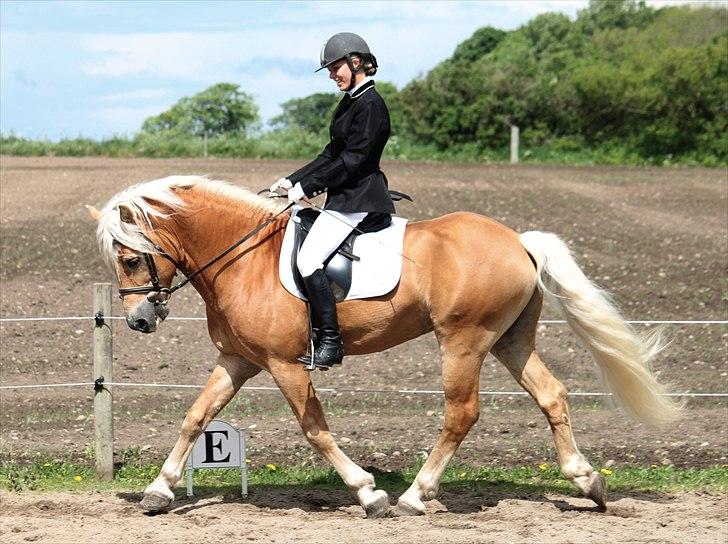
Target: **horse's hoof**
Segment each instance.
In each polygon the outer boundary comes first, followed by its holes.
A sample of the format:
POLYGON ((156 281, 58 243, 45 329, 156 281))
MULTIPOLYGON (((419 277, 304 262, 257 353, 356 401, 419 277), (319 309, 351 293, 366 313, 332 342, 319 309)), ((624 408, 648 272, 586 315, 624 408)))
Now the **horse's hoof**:
POLYGON ((374 494, 378 497, 373 501, 365 506, 366 517, 371 519, 378 518, 389 517, 391 509, 388 496, 386 492, 382 490, 377 490, 374 494))
POLYGON ((607 487, 606 480, 602 474, 598 472, 593 472, 589 479, 588 486, 589 491, 586 496, 595 502, 599 508, 603 510, 606 509, 607 497, 607 487))
POLYGON ((419 504, 415 505, 405 502, 400 499, 395 507, 391 510, 391 515, 395 517, 410 516, 417 516, 425 514, 425 508, 424 503, 418 500, 419 504))
POLYGON ((140 503, 140 507, 147 512, 158 512, 165 509, 172 503, 172 499, 167 497, 156 491, 151 491, 153 492, 146 493, 140 503))

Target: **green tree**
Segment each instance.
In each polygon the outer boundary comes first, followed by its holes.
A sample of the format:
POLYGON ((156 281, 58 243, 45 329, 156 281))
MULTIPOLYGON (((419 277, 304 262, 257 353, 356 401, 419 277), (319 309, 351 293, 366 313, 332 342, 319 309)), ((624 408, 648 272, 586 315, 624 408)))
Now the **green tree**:
POLYGON ((721 39, 699 48, 689 48, 673 47, 665 50, 655 60, 654 66, 646 78, 646 86, 654 89, 645 103, 645 112, 641 121, 642 129, 636 135, 635 141, 644 155, 670 154, 677 155, 701 148, 723 158, 728 156, 727 136, 728 130, 728 114, 726 104, 728 93, 728 41, 724 35, 721 39))
POLYGON ((522 27, 503 36, 492 49, 477 49, 491 30, 483 28, 458 47, 455 55, 404 87, 397 98, 405 129, 401 134, 417 144, 433 145, 441 151, 505 149, 508 142, 507 124, 520 125, 526 143, 547 144, 556 137, 594 147, 615 146, 659 163, 668 156, 706 156, 711 160, 724 160, 728 153, 726 101, 728 53, 726 49, 726 9, 674 7, 653 10, 640 0, 593 0, 574 22, 562 14, 548 13, 537 16, 522 27))
POLYGON ((647 6, 644 0, 590 0, 587 8, 579 12, 578 21, 586 33, 591 33, 610 28, 616 28, 643 27, 652 22, 656 11, 647 6))
POLYGON ((259 120, 258 108, 252 96, 240 90, 238 85, 227 83, 218 83, 191 97, 183 97, 168 110, 158 115, 147 118, 141 127, 144 133, 171 132, 201 136, 206 133, 210 136, 216 136, 224 134, 242 134, 259 120))
POLYGON ((507 32, 491 27, 484 27, 479 29, 469 38, 458 45, 451 59, 454 62, 469 62, 478 60, 492 51, 503 39, 507 34, 507 32))
MULTIPOLYGON (((334 112, 343 95, 339 93, 316 93, 302 98, 294 98, 281 104, 282 113, 270 120, 270 125, 277 129, 289 129, 296 128, 312 133, 328 132, 329 125, 334 112)), ((401 125, 398 104, 398 90, 394 84, 384 81, 376 81, 377 92, 381 95, 388 106, 391 118, 392 132, 396 133, 401 125)))
POLYGON ((334 93, 316 93, 302 98, 294 98, 281 104, 282 113, 270 120, 273 127, 285 128, 297 127, 315 133, 328 129, 332 113, 341 97, 334 93))

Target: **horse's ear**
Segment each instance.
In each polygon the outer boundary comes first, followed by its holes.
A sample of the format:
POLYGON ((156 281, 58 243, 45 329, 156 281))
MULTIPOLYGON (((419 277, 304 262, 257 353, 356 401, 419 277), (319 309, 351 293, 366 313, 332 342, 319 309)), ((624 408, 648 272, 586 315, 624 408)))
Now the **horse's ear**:
POLYGON ((127 223, 135 223, 134 217, 134 213, 130 207, 124 204, 120 204, 118 207, 121 221, 127 223))
POLYGON ((94 220, 98 221, 101 215, 100 211, 95 208, 96 207, 89 205, 85 206, 91 216, 94 220))

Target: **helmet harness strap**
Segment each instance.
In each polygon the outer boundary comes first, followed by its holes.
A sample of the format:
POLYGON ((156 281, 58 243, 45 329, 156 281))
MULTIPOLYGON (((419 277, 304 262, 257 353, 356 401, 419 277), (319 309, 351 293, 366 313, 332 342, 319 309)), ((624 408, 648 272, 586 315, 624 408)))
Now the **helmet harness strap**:
POLYGON ((352 74, 351 80, 347 91, 351 91, 356 85, 356 76, 359 71, 361 71, 363 63, 358 55, 356 57, 360 59, 360 63, 358 68, 354 67, 352 56, 349 52, 345 56, 347 64, 352 74))

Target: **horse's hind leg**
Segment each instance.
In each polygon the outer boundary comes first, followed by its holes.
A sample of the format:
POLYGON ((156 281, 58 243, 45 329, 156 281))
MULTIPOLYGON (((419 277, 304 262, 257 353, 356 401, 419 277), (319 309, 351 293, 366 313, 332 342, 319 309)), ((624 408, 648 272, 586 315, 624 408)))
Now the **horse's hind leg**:
POLYGON ((375 489, 375 478, 355 463, 339 449, 330 433, 323 411, 310 379, 310 374, 299 364, 292 364, 288 362, 271 363, 270 371, 276 383, 291 407, 309 443, 331 463, 349 489, 356 493, 359 501, 368 518, 375 518, 387 516, 390 510, 389 497, 385 491, 375 489))
POLYGON ((574 483, 584 495, 590 498, 601 508, 605 508, 607 495, 605 479, 600 473, 594 471, 591 465, 579 451, 573 435, 567 399, 567 388, 552 376, 534 349, 536 328, 541 309, 542 298, 540 293, 536 292, 527 306, 514 324, 496 343, 492 352, 508 369, 521 386, 531 395, 547 418, 553 434, 561 471, 565 477, 574 483))
POLYGON ((495 334, 486 332, 484 327, 465 328, 449 334, 438 333, 443 365, 443 383, 445 394, 445 408, 443 428, 433 449, 411 485, 399 499, 393 514, 398 515, 420 515, 425 513, 424 500, 434 499, 438 491, 440 481, 446 468, 462 441, 479 418, 479 403, 478 392, 480 368, 485 357, 494 340, 495 334))
POLYGON ((237 356, 220 354, 216 366, 203 390, 187 413, 182 424, 179 437, 171 453, 165 461, 157 478, 145 489, 141 507, 148 511, 158 511, 167 507, 174 499, 174 494, 171 489, 179 482, 188 456, 195 442, 209 422, 222 410, 237 392, 246 380, 256 375, 262 369, 237 356))

